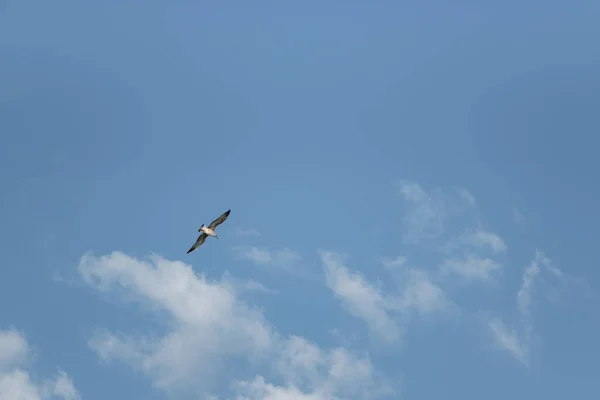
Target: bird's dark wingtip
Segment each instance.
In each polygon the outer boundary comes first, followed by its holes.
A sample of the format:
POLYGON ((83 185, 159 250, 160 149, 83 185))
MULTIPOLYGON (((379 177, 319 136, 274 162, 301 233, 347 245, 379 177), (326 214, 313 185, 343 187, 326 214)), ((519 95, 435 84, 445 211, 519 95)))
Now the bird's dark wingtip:
POLYGON ((192 249, 190 249, 185 253, 188 254, 193 251, 193 247, 192 249))

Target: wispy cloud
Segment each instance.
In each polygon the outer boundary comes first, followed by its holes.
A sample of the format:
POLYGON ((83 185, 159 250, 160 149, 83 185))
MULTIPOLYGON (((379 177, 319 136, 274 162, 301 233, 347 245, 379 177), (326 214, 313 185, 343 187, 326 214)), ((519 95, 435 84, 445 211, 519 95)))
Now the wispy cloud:
POLYGON ((501 265, 495 261, 489 258, 479 256, 475 254, 467 254, 466 256, 459 258, 454 257, 444 260, 440 268, 440 272, 444 275, 452 274, 457 275, 471 281, 475 280, 484 281, 488 281, 492 279, 495 272, 501 270, 501 265))
POLYGON ((424 271, 416 269, 408 269, 404 286, 401 289, 401 295, 396 301, 392 302, 392 307, 397 310, 403 311, 410 310, 416 310, 419 314, 424 315, 440 311, 455 311, 455 305, 451 303, 442 289, 430 279, 429 275, 424 271))
POLYGON ((482 230, 471 230, 462 234, 455 239, 450 241, 446 246, 448 250, 464 247, 478 250, 489 251, 495 254, 506 252, 507 247, 503 239, 493 232, 482 230))
POLYGON ((382 263, 383 267, 389 270, 392 270, 404 267, 406 265, 407 261, 406 257, 400 256, 398 256, 394 258, 384 258, 382 259, 382 263))
POLYGON ((57 376, 54 380, 46 380, 43 384, 41 392, 42 392, 42 398, 51 397, 57 397, 66 400, 76 400, 81 398, 78 392, 69 376, 63 371, 59 369, 57 376))
POLYGON ((517 307, 520 313, 525 316, 529 316, 530 312, 531 300, 534 282, 540 273, 540 263, 548 263, 549 261, 540 251, 536 251, 534 259, 529 266, 525 268, 522 279, 522 283, 517 295, 517 307))
POLYGON ((525 219, 523 215, 518 209, 516 206, 513 206, 512 211, 512 218, 514 223, 518 225, 521 225, 525 223, 525 219))
POLYGON ((344 257, 340 254, 329 252, 321 252, 320 257, 324 265, 327 285, 342 302, 350 314, 365 321, 371 330, 379 335, 387 342, 393 342, 399 339, 401 334, 400 328, 388 313, 389 306, 388 301, 379 289, 367 282, 365 278, 357 273, 351 272, 344 264, 344 257))
MULTIPOLYGON (((474 195, 465 188, 460 187, 447 190, 437 187, 426 190, 416 182, 408 180, 401 180, 398 184, 404 207, 404 214, 402 222, 402 240, 406 245, 431 246, 439 246, 438 240, 456 237, 456 229, 477 218, 478 203, 474 195)), ((478 238, 483 241, 490 238, 478 238)), ((477 241, 477 237, 471 239, 477 241)))
POLYGON ((238 382, 238 387, 242 394, 253 400, 282 399, 307 399, 314 400, 339 399, 356 397, 370 399, 394 392, 392 386, 376 371, 368 357, 364 358, 358 357, 342 348, 324 349, 302 337, 290 336, 282 345, 278 361, 273 366, 282 378, 283 385, 267 384, 262 376, 257 376, 251 381, 238 382))
POLYGON ((540 250, 536 250, 533 260, 524 270, 520 287, 517 293, 516 298, 517 310, 521 316, 522 324, 522 329, 520 334, 514 329, 509 330, 499 318, 494 318, 490 319, 489 324, 495 342, 501 347, 526 366, 529 366, 530 359, 531 336, 533 331, 532 304, 534 288, 536 282, 545 270, 552 276, 560 281, 568 280, 570 277, 562 272, 560 269, 553 265, 552 261, 540 250))
MULTIPOLYGON (((499 235, 483 228, 475 196, 465 188, 459 187, 449 190, 438 188, 427 191, 416 182, 404 180, 400 182, 400 190, 405 202, 403 234, 406 243, 415 244, 427 249, 431 256, 440 256, 444 257, 437 262, 439 275, 446 279, 453 276, 458 277, 468 282, 491 282, 502 270, 502 263, 498 258, 507 251, 506 243, 499 235)), ((393 265, 390 260, 386 260, 389 266, 393 265)))
MULTIPOLYGON (((402 278, 402 284, 397 289, 397 293, 387 293, 371 283, 362 275, 357 272, 350 271, 346 265, 346 257, 338 253, 321 251, 319 255, 324 266, 327 285, 340 300, 350 314, 365 321, 371 330, 388 343, 392 343, 401 338, 403 331, 401 321, 408 317, 411 311, 416 311, 422 315, 450 309, 452 306, 442 289, 431 281, 425 272, 417 269, 403 268, 401 272, 396 271, 402 278)), ((406 260, 396 259, 393 264, 398 267, 405 264, 406 260)))
POLYGON ((260 232, 255 229, 249 228, 251 229, 246 229, 239 227, 235 227, 234 232, 237 236, 244 237, 259 237, 261 236, 260 232))
POLYGON ((481 229, 475 230, 470 229, 454 238, 451 238, 444 246, 444 252, 448 254, 447 258, 443 260, 440 266, 440 271, 442 275, 457 275, 469 281, 489 281, 493 279, 494 275, 500 271, 502 267, 500 263, 490 257, 506 252, 507 248, 505 242, 495 233, 481 229))
POLYGON ((405 201, 405 215, 403 221, 405 228, 403 231, 403 240, 408 243, 413 244, 419 243, 421 240, 435 238, 443 232, 443 220, 446 214, 443 198, 439 194, 435 195, 431 195, 424 190, 418 183, 407 180, 400 180, 399 185, 400 193, 405 201))
POLYGON ((509 329, 500 318, 491 318, 488 322, 488 327, 497 345, 502 349, 507 351, 516 359, 524 365, 529 367, 529 337, 527 334, 523 340, 515 329, 509 329))
POLYGON ((535 257, 530 264, 524 270, 522 278, 522 282, 516 297, 517 308, 522 318, 522 328, 519 334, 515 328, 509 329, 501 319, 497 317, 490 318, 488 325, 493 339, 499 348, 505 350, 517 360, 527 367, 529 367, 530 361, 530 355, 531 335, 533 327, 533 323, 530 314, 530 309, 531 299, 534 282, 540 272, 540 263, 547 260, 540 251, 536 251, 535 257))
MULTIPOLYGON (((439 293, 441 297, 445 297, 442 289, 449 279, 458 279, 471 284, 485 284, 494 283, 494 287, 500 287, 499 277, 504 274, 503 266, 508 248, 506 243, 499 234, 485 228, 475 196, 466 189, 459 187, 453 191, 437 188, 427 191, 418 183, 405 180, 400 182, 400 191, 404 199, 403 239, 405 244, 417 245, 428 252, 425 263, 431 264, 431 260, 442 257, 434 263, 438 266, 436 280, 438 290, 431 288, 428 295, 422 298, 436 298, 435 293, 439 293)), ((516 296, 516 307, 521 319, 517 327, 512 327, 499 317, 486 318, 487 331, 491 334, 495 343, 524 365, 530 365, 532 338, 534 334, 532 314, 534 288, 546 280, 540 278, 545 273, 563 286, 568 283, 575 283, 581 288, 588 288, 582 280, 569 276, 558 268, 540 251, 536 251, 534 258, 524 270, 521 283, 516 296)), ((388 271, 403 272, 407 275, 406 256, 396 260, 384 259, 384 266, 388 271)), ((415 290, 416 284, 404 289, 405 296, 413 290, 420 294, 427 293, 428 284, 423 284, 420 290, 415 290)), ((513 207, 513 219, 515 223, 523 224, 523 217, 517 209, 513 207)), ((412 248, 406 247, 402 253, 410 258, 412 248)), ((384 296, 388 313, 391 300, 384 296)), ((431 302, 436 305, 441 303, 437 301, 431 302)), ((422 299, 421 304, 429 304, 422 299)), ((403 304, 397 301, 393 304, 403 304)))
POLYGON ((48 400, 52 399, 73 400, 79 400, 80 396, 69 376, 59 368, 55 379, 45 379, 40 382, 36 382, 25 368, 32 358, 32 352, 26 339, 22 333, 14 329, 0 330, 0 398, 8 400, 48 400))
POLYGON ((461 187, 457 189, 459 196, 463 199, 468 203, 473 206, 477 205, 477 201, 475 197, 471 192, 464 188, 461 187))
POLYGON ((495 233, 482 229, 468 229, 462 233, 450 238, 443 247, 443 251, 447 256, 441 263, 439 270, 442 275, 453 275, 458 276, 470 282, 476 282, 491 281, 502 269, 502 264, 496 258, 507 251, 507 247, 503 239, 495 233))
POLYGON ((234 251, 238 258, 246 260, 260 266, 265 266, 282 268, 288 270, 292 268, 301 258, 298 254, 287 248, 279 250, 272 251, 264 247, 246 246, 234 246, 234 251))
POLYGON ((339 400, 349 398, 373 399, 394 392, 393 386, 375 370, 369 358, 360 358, 342 348, 324 349, 305 339, 297 336, 292 336, 283 343, 279 359, 273 366, 283 380, 282 384, 267 383, 264 377, 260 375, 251 380, 237 382, 236 388, 241 396, 237 399, 260 400, 339 400))

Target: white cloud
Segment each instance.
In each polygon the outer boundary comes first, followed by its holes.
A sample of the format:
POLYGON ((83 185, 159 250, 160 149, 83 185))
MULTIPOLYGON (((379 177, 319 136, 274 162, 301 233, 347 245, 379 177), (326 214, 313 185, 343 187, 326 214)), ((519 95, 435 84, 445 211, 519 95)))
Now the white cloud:
POLYGON ((228 280, 209 282, 204 276, 195 274, 190 266, 178 261, 170 261, 154 255, 147 261, 140 261, 117 251, 107 256, 97 257, 86 255, 80 261, 79 270, 84 280, 97 290, 108 292, 120 291, 152 309, 167 314, 166 333, 161 336, 150 334, 135 336, 106 330, 97 332, 90 340, 90 345, 104 361, 120 360, 151 377, 155 385, 169 392, 183 389, 214 390, 209 383, 223 377, 224 370, 233 373, 228 378, 233 380, 238 399, 330 398, 347 393, 348 388, 369 395, 371 386, 382 384, 368 358, 356 357, 344 348, 324 349, 300 337, 293 336, 284 340, 258 310, 241 301, 236 290, 241 285, 231 285, 228 280), (272 366, 249 381, 245 379, 237 380, 231 366, 245 360, 252 366, 268 365, 272 366), (267 383, 270 375, 277 384, 267 383))
POLYGON ((490 331, 494 340, 499 347, 505 350, 517 360, 526 366, 529 366, 530 340, 533 325, 530 314, 532 291, 535 280, 541 272, 540 265, 549 261, 540 251, 536 251, 534 258, 528 267, 526 267, 523 273, 522 282, 516 297, 517 308, 522 317, 523 331, 521 338, 515 329, 508 329, 504 323, 498 318, 494 318, 490 319, 489 324, 490 331))
POLYGON ((239 258, 247 260, 257 265, 264 266, 270 266, 282 268, 288 270, 292 268, 301 258, 298 254, 286 248, 276 251, 269 251, 268 249, 251 246, 238 246, 234 248, 234 250, 239 258))
POLYGON ((480 255, 486 253, 495 255, 506 252, 507 247, 504 241, 495 233, 479 229, 480 230, 468 230, 455 238, 448 241, 444 247, 444 251, 451 254, 440 264, 440 271, 442 275, 457 275, 469 281, 489 281, 493 279, 494 275, 500 271, 502 267, 500 263, 489 256, 480 255))
POLYGON ((40 400, 42 399, 39 387, 31 381, 29 373, 20 369, 17 369, 13 371, 5 373, 0 373, 0 398, 7 400, 40 400))
POLYGON ((325 268, 326 278, 327 285, 342 302, 348 310, 350 314, 358 318, 365 320, 371 330, 377 333, 389 342, 393 342, 399 338, 401 333, 399 328, 395 321, 389 315, 387 310, 389 307, 386 300, 380 290, 368 283, 364 277, 357 273, 351 273, 344 264, 344 260, 342 256, 338 254, 330 252, 321 252, 320 256, 325 268))
POLYGON ((0 331, 0 368, 8 368, 12 366, 22 364, 26 361, 29 354, 29 349, 27 341, 22 334, 15 329, 8 329, 10 330, 0 331))
POLYGON ((408 277, 399 303, 392 303, 401 305, 398 307, 397 305, 393 306, 395 309, 406 310, 415 309, 421 314, 429 314, 437 311, 448 310, 448 311, 454 307, 447 298, 445 292, 437 285, 432 282, 429 277, 424 271, 414 269, 408 271, 408 277))
POLYGON ((467 190, 463 188, 456 188, 452 190, 443 190, 439 188, 427 191, 418 183, 408 180, 401 180, 399 183, 400 193, 404 200, 404 210, 402 238, 406 244, 415 245, 422 245, 446 235, 451 234, 456 227, 449 223, 456 217, 460 217, 467 221, 464 217, 467 216, 471 218, 476 216, 477 202, 474 196, 467 190))
MULTIPOLYGON (((503 239, 495 233, 482 229, 475 197, 467 189, 460 187, 450 190, 437 189, 427 192, 417 183, 404 180, 400 182, 400 190, 406 204, 404 220, 403 237, 406 242, 426 247, 431 255, 443 254, 445 259, 439 261, 439 271, 441 276, 456 275, 470 281, 490 281, 501 269, 501 263, 492 257, 506 252, 507 246, 503 239), (477 228, 473 229, 473 223, 477 228)), ((384 264, 387 268, 392 267, 391 260, 387 260, 384 264)), ((431 263, 430 258, 426 263, 431 263)))
MULTIPOLYGON (((452 275, 471 283, 495 282, 495 278, 502 273, 502 257, 507 251, 507 246, 504 240, 497 234, 482 228, 482 218, 478 216, 477 202, 474 196, 464 188, 457 188, 458 199, 453 197, 451 192, 437 189, 428 193, 419 184, 403 180, 399 186, 406 204, 403 233, 405 241, 415 244, 425 245, 431 256, 442 253, 443 257, 439 262, 438 277, 442 282, 452 275), (439 239, 444 241, 446 245, 439 245, 439 239)), ((521 284, 516 295, 516 304, 521 320, 518 327, 508 327, 501 318, 487 318, 486 323, 487 329, 497 346, 505 351, 524 365, 529 366, 531 349, 531 338, 534 332, 531 314, 534 289, 539 283, 547 283, 539 277, 546 273, 562 284, 575 283, 582 289, 588 288, 585 281, 569 276, 559 269, 540 251, 536 251, 534 259, 524 270, 521 284)), ((444 292, 427 277, 420 285, 412 284, 404 288, 404 296, 399 296, 394 300, 382 294, 384 308, 389 314, 393 304, 402 309, 407 308, 411 298, 420 305, 420 310, 435 309, 444 303, 444 292)), ((405 258, 396 260, 384 259, 384 266, 387 270, 404 273, 405 277, 410 275, 405 258)), ((524 222, 522 214, 513 206, 513 221, 519 225, 524 222)), ((426 262, 431 262, 430 255, 426 262)))
POLYGON ((401 268, 406 265, 407 260, 405 257, 401 256, 396 256, 398 257, 392 259, 388 258, 384 258, 382 261, 383 267, 389 270, 391 270, 401 268))
POLYGON ((559 269, 553 265, 551 260, 540 250, 536 250, 533 260, 524 270, 520 287, 517 293, 516 299, 517 309, 521 315, 522 323, 522 334, 518 335, 515 329, 510 330, 504 325, 500 319, 494 318, 489 321, 489 325, 495 341, 502 348, 523 364, 529 366, 530 358, 531 336, 533 331, 532 308, 533 289, 536 282, 545 269, 553 276, 561 281, 580 281, 565 274, 559 269))
POLYGON ((80 396, 68 375, 60 369, 58 375, 55 379, 47 379, 38 384, 32 380, 28 371, 24 369, 24 366, 31 357, 31 351, 25 337, 13 328, 5 331, 0 331, 0 399, 5 400, 43 400, 55 398, 66 400, 79 400, 80 396))
POLYGON ((141 261, 119 252, 115 252, 110 255, 101 257, 86 255, 80 260, 79 271, 86 282, 102 292, 119 287, 143 303, 168 315, 168 332, 162 337, 135 337, 106 331, 97 333, 90 341, 90 346, 105 360, 119 359, 139 369, 153 377, 156 385, 163 388, 180 386, 195 380, 199 376, 207 376, 225 359, 242 355, 259 356, 273 345, 273 332, 260 311, 249 307, 237 299, 233 286, 222 282, 209 282, 203 275, 197 276, 190 266, 178 261, 170 261, 157 256, 151 257, 149 261, 141 261))
POLYGON ((270 383, 266 383, 264 377, 260 376, 251 381, 242 381, 237 384, 237 389, 241 394, 234 399, 239 400, 313 400, 330 399, 332 398, 316 393, 306 394, 297 388, 292 386, 276 386, 270 383))
POLYGON ((482 250, 489 250, 493 253, 505 253, 507 248, 505 242, 496 234, 492 232, 481 230, 474 231, 470 231, 462 234, 453 242, 449 243, 448 247, 452 248, 456 248, 461 245, 482 250))
POLYGON ((76 400, 81 398, 78 392, 69 376, 63 371, 59 369, 58 377, 54 380, 49 380, 45 381, 42 387, 43 398, 50 397, 57 397, 66 400, 76 400))
POLYGON ((515 329, 509 329, 500 318, 491 318, 488 323, 488 327, 496 344, 501 348, 507 351, 515 358, 526 366, 529 366, 529 340, 527 336, 524 340, 520 339, 518 334, 515 329))
MULTIPOLYGON (((477 202, 474 196, 464 188, 457 188, 454 199, 452 192, 437 189, 428 193, 418 184, 410 181, 401 181, 401 191, 406 203, 406 214, 404 220, 404 239, 411 243, 425 245, 432 255, 442 254, 437 276, 442 282, 452 275, 471 283, 483 283, 494 282, 496 277, 503 272, 500 257, 507 252, 507 244, 498 234, 482 228, 482 218, 478 217, 477 202), (446 245, 438 245, 439 238, 444 241, 446 245)), ((531 314, 533 289, 542 271, 547 272, 562 282, 575 282, 582 284, 581 280, 568 276, 554 266, 540 251, 536 251, 534 260, 525 268, 516 301, 521 318, 520 329, 510 328, 499 318, 486 319, 487 329, 497 346, 503 349, 524 365, 529 366, 533 325, 531 314)), ((403 296, 399 296, 394 300, 383 295, 386 311, 393 309, 392 304, 402 309, 408 308, 412 298, 420 310, 443 308, 451 308, 442 290, 427 277, 418 285, 414 283, 403 288, 403 296)), ((388 259, 384 260, 384 266, 388 270, 403 273, 405 278, 409 275, 405 257, 396 261, 388 259)), ((513 218, 516 223, 523 223, 523 216, 513 207, 513 218)))
MULTIPOLYGON (((372 331, 389 343, 393 343, 401 337, 402 329, 398 322, 399 318, 408 317, 409 313, 414 310, 423 315, 453 308, 442 289, 431 281, 425 272, 417 269, 406 268, 397 274, 401 278, 400 295, 394 295, 388 294, 367 281, 365 277, 358 273, 350 271, 345 264, 345 257, 337 253, 331 252, 319 252, 324 267, 327 285, 341 301, 351 315, 364 320, 372 331)), ((407 260, 402 260, 403 265, 407 260)))
POLYGON ((534 259, 529 266, 525 268, 522 279, 522 283, 517 295, 517 306, 520 313, 524 315, 529 315, 533 286, 534 282, 540 271, 540 262, 543 262, 544 258, 541 252, 536 252, 534 259))
POLYGON ((557 267, 553 265, 552 260, 547 257, 542 251, 536 250, 534 258, 529 265, 525 268, 522 279, 522 283, 517 295, 517 307, 520 313, 524 316, 528 316, 531 312, 531 308, 532 296, 535 282, 542 273, 542 266, 557 282, 564 283, 571 282, 583 285, 579 288, 585 288, 585 282, 579 279, 566 274, 557 267))
POLYGON ((501 265, 495 261, 489 258, 479 256, 475 254, 468 254, 465 256, 460 258, 456 257, 449 258, 443 261, 440 270, 444 275, 451 274, 458 275, 468 280, 473 280, 486 281, 492 279, 495 272, 501 270, 501 265))
POLYGON ((352 398, 371 399, 387 394, 393 393, 392 386, 379 376, 373 367, 369 359, 355 356, 343 348, 323 349, 301 337, 293 336, 283 343, 280 358, 275 367, 283 379, 283 385, 276 385, 268 383, 260 375, 249 381, 241 381, 236 385, 240 395, 236 399, 261 400, 283 400, 288 399, 309 400, 332 400, 352 398))
POLYGON ((403 231, 403 240, 414 245, 424 239, 431 239, 441 234, 443 230, 443 220, 446 214, 444 206, 443 199, 438 196, 433 196, 424 191, 420 185, 414 182, 405 180, 399 182, 400 192, 404 199, 406 207, 403 222, 405 228, 403 231))

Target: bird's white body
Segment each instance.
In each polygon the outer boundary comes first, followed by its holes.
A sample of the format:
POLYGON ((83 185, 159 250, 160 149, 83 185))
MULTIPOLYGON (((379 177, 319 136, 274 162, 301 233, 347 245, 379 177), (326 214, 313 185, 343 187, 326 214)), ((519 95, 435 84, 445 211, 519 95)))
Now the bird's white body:
POLYGON ((211 229, 205 226, 203 226, 200 228, 201 232, 205 233, 210 236, 215 237, 216 237, 216 233, 211 229))

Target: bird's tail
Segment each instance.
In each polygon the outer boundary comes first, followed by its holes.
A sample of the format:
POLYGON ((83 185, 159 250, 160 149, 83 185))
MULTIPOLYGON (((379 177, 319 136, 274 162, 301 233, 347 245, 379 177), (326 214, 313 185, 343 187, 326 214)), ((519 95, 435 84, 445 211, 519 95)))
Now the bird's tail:
POLYGON ((202 227, 206 226, 203 224, 202 225, 199 229, 198 232, 201 232, 202 227))

